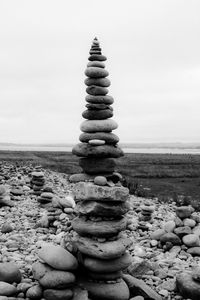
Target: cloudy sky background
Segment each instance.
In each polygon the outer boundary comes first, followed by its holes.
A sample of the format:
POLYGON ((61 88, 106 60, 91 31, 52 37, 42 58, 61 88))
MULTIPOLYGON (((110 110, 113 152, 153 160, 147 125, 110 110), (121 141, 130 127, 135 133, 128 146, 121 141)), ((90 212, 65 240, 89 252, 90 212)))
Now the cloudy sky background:
POLYGON ((121 142, 199 142, 200 128, 200 0, 188 0, 103 0, 99 1, 91 0, 57 0, 1 0, 0 5, 0 142, 40 143, 77 142, 80 132, 79 125, 83 121, 81 114, 85 108, 85 96, 84 73, 92 40, 95 36, 99 38, 103 52, 107 56, 106 69, 110 72, 111 85, 109 89, 110 93, 114 98, 114 119, 118 122, 119 128, 114 132, 119 135, 121 142))

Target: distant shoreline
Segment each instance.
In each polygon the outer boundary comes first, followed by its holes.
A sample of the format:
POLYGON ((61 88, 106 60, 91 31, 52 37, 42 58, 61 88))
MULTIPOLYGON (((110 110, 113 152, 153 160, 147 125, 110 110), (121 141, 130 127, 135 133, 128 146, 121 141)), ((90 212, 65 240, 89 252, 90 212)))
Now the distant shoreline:
MULTIPOLYGON (((150 144, 149 147, 123 147, 123 143, 122 145, 120 145, 125 153, 142 153, 149 154, 147 153, 154 154, 184 154, 189 154, 200 155, 200 149, 198 146, 197 148, 193 147, 189 148, 181 147, 150 147, 150 144)), ((71 152, 72 150, 72 146, 49 146, 29 145, 15 145, 11 144, 13 145, 0 145, 0 151, 39 151, 45 152, 43 151, 52 152, 71 152)))

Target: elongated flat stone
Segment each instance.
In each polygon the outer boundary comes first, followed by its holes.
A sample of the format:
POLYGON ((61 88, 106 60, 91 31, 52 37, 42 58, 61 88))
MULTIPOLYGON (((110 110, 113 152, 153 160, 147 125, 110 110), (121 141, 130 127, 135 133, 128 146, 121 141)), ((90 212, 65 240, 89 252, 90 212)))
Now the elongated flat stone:
POLYGON ((127 218, 123 218, 119 220, 103 221, 96 222, 94 221, 88 220, 87 218, 79 216, 74 219, 73 218, 72 225, 73 229, 81 236, 85 236, 89 235, 97 237, 104 237, 106 238, 117 235, 120 232, 126 229, 127 223, 127 218))
POLYGON ((110 202, 97 201, 99 202, 93 201, 82 201, 78 202, 75 209, 81 214, 86 215, 94 216, 107 217, 120 217, 126 213, 130 208, 130 206, 128 202, 117 202, 117 204, 116 205, 114 201, 110 202))
POLYGON ((91 61, 106 61, 107 60, 106 56, 102 55, 92 54, 94 55, 89 56, 88 60, 91 61))
POLYGON ((87 120, 83 122, 82 123, 80 127, 81 131, 89 133, 96 132, 111 132, 113 130, 117 129, 118 125, 114 120, 110 119, 106 120, 87 120))
POLYGON ((73 147, 72 152, 75 156, 76 155, 80 157, 97 158, 107 158, 111 157, 116 158, 120 157, 124 155, 123 151, 117 146, 108 145, 94 146, 87 143, 79 143, 73 147))
POLYGON ((78 200, 87 201, 85 200, 104 201, 114 201, 125 202, 129 197, 129 192, 128 188, 115 186, 111 188, 112 187, 106 186, 99 186, 89 182, 80 182, 76 184, 75 183, 74 190, 75 198, 78 200))
POLYGON ((108 104, 108 105, 113 104, 114 100, 112 96, 108 95, 104 96, 99 96, 87 95, 85 98, 85 100, 89 103, 93 103, 93 104, 97 103, 101 103, 108 104))
POLYGON ((95 85, 90 85, 92 86, 88 86, 86 89, 86 92, 91 95, 104 95, 108 94, 109 91, 108 90, 106 87, 97 86, 95 85))
POLYGON ((89 103, 88 103, 84 106, 89 110, 93 110, 93 111, 97 110, 95 111, 108 109, 112 111, 113 111, 113 108, 109 105, 101 103, 102 104, 98 103, 97 104, 89 103))
POLYGON ((88 67, 85 71, 85 75, 91 78, 103 78, 108 76, 109 74, 109 72, 103 68, 95 67, 88 67))
POLYGON ((95 85, 98 86, 105 87, 109 87, 111 83, 109 79, 107 78, 86 78, 84 82, 87 86, 95 85))
POLYGON ((79 159, 79 164, 85 173, 90 174, 110 173, 114 172, 116 165, 116 163, 114 159, 112 158, 99 158, 101 159, 95 158, 83 158, 79 159))
POLYGON ((86 237, 83 237, 79 236, 75 238, 74 243, 80 252, 86 255, 100 259, 108 260, 110 259, 114 259, 123 255, 128 247, 132 244, 132 240, 126 237, 122 237, 117 240, 113 241, 109 241, 102 243, 99 242, 86 237))
POLYGON ((89 140, 96 139, 104 140, 106 143, 107 144, 115 144, 119 142, 119 140, 118 136, 112 133, 102 132, 96 132, 94 133, 83 133, 79 136, 79 140, 82 142, 88 142, 89 140))
POLYGON ((92 279, 99 281, 112 281, 118 279, 122 277, 122 272, 120 271, 116 271, 118 272, 108 273, 100 273, 92 272, 88 272, 88 276, 92 279))
POLYGON ((122 279, 120 282, 112 283, 106 284, 108 283, 97 282, 93 282, 85 280, 82 280, 80 284, 80 285, 88 290, 89 295, 92 299, 99 300, 128 300, 130 296, 129 289, 125 282, 122 279))
POLYGON ((126 269, 131 263, 132 262, 132 258, 130 254, 127 252, 125 252, 125 254, 118 258, 111 260, 102 260, 97 258, 85 257, 87 258, 83 259, 83 263, 84 267, 93 272, 100 273, 106 273, 115 272, 126 269))
POLYGON ((103 62, 97 61, 90 61, 89 63, 88 61, 87 67, 96 67, 105 68, 105 64, 103 62))
POLYGON ((69 181, 74 183, 82 181, 84 182, 87 181, 94 181, 94 179, 95 175, 91 176, 93 175, 89 175, 84 173, 76 173, 78 174, 73 174, 69 177, 69 181))

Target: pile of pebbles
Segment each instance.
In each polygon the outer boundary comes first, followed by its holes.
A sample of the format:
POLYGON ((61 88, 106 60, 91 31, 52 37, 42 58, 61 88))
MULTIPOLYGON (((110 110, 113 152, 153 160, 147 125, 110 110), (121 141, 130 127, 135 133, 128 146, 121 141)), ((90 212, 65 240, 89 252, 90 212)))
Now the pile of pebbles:
POLYGON ((82 267, 84 276, 80 280, 80 284, 88 290, 90 299, 114 300, 128 300, 130 296, 128 286, 122 278, 122 270, 126 269, 131 262, 131 257, 127 250, 132 243, 131 239, 127 238, 125 232, 127 225, 127 219, 124 214, 128 211, 129 190, 121 185, 121 175, 115 172, 116 163, 114 159, 120 157, 124 154, 117 144, 120 139, 111 132, 118 127, 117 123, 110 118, 114 115, 111 105, 114 101, 112 97, 107 95, 110 82, 107 77, 109 74, 105 69, 106 56, 102 55, 98 40, 95 37, 90 52, 89 61, 85 74, 87 77, 85 83, 87 86, 86 106, 87 110, 83 112, 82 116, 86 119, 81 125, 81 129, 82 133, 79 138, 81 142, 73 147, 72 153, 80 157, 79 164, 83 170, 83 174, 77 174, 73 176, 73 180, 80 181, 75 184, 73 191, 76 203, 76 211, 78 215, 72 222, 72 227, 76 233, 73 237, 72 243, 78 252, 78 259, 82 267))
POLYGON ((173 246, 178 245, 176 246, 182 245, 187 252, 188 253, 195 256, 195 255, 200 256, 200 219, 198 215, 194 213, 194 209, 190 206, 181 206, 176 208, 176 216, 171 220, 170 220, 164 224, 163 228, 157 230, 151 234, 151 240, 159 240, 159 245, 166 251, 170 250, 173 246))

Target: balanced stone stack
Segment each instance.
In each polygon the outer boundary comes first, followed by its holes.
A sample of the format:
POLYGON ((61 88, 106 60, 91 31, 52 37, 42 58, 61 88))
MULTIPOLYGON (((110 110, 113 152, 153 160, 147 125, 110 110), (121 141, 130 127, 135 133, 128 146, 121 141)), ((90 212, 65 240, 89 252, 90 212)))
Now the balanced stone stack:
POLYGON ((43 291, 43 298, 47 300, 51 300, 70 299, 73 297, 73 288, 76 279, 74 273, 78 266, 78 262, 74 256, 66 250, 60 246, 55 246, 51 244, 46 243, 41 248, 38 253, 41 262, 37 262, 33 264, 32 270, 34 279, 38 281, 43 291))
POLYGON ((31 184, 35 195, 40 195, 44 186, 45 181, 44 174, 42 171, 35 170, 37 171, 32 172, 32 175, 31 184))
POLYGON ((142 204, 141 207, 141 212, 139 216, 139 221, 153 222, 152 215, 155 209, 154 205, 153 205, 149 202, 146 201, 143 206, 142 204))
POLYGON ((190 206, 181 206, 176 208, 176 215, 174 219, 169 221, 165 223, 162 229, 157 230, 151 234, 151 238, 155 240, 159 240, 162 246, 165 250, 169 250, 171 248, 175 245, 183 245, 188 254, 200 256, 200 219, 198 215, 194 213, 194 209, 190 206))
POLYGON ((110 106, 113 102, 113 98, 108 95, 108 88, 110 84, 105 66, 106 57, 102 55, 98 40, 95 37, 90 52, 89 61, 85 74, 87 77, 85 80, 87 96, 86 97, 86 109, 82 115, 86 120, 81 125, 80 143, 73 148, 72 153, 80 157, 79 163, 83 170, 83 174, 79 174, 79 180, 74 186, 74 194, 77 204, 76 209, 78 216, 73 220, 72 225, 77 234, 73 237, 73 244, 78 252, 78 257, 83 269, 84 278, 80 279, 80 284, 88 290, 90 299, 117 300, 125 300, 129 299, 129 290, 122 278, 122 270, 127 268, 131 262, 131 258, 126 249, 133 243, 122 231, 126 230, 127 222, 125 215, 128 209, 129 190, 121 185, 121 175, 115 172, 116 163, 114 159, 123 155, 122 151, 117 145, 119 138, 111 131, 117 128, 117 124, 114 120, 110 119, 113 115, 113 108, 110 106))

